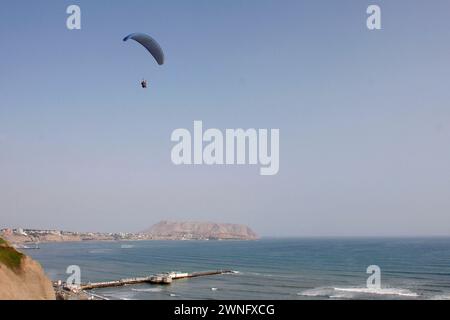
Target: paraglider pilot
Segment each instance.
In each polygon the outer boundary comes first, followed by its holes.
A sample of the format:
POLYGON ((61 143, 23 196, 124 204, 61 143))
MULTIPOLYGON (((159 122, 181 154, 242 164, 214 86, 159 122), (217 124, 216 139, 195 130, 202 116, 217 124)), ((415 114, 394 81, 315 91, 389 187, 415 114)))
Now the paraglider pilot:
POLYGON ((147 88, 147 82, 144 78, 141 82, 142 89, 143 87, 144 89, 147 88))

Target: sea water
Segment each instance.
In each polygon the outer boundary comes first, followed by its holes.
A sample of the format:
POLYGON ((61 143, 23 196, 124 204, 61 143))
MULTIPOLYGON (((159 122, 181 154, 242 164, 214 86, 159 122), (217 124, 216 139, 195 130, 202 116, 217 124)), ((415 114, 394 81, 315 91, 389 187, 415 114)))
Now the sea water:
POLYGON ((40 262, 51 279, 64 280, 69 276, 65 273, 68 265, 79 265, 82 282, 94 282, 141 276, 170 271, 190 272, 223 269, 235 270, 231 274, 176 280, 170 285, 165 286, 146 284, 95 290, 94 292, 111 299, 450 299, 450 238, 406 239, 312 239, 292 238, 288 239, 264 239, 256 241, 160 241, 49 243, 40 245, 40 249, 26 252, 40 262), (369 265, 378 265, 381 270, 381 289, 366 288, 367 270, 369 265))

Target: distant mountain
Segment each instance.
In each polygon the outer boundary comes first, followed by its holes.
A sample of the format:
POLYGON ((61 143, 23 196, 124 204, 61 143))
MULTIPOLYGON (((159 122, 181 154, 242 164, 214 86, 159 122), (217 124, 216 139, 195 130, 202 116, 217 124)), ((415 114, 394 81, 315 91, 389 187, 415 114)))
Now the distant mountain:
POLYGON ((181 240, 254 240, 259 237, 248 227, 244 225, 206 222, 195 222, 193 221, 189 222, 161 221, 143 232, 141 232, 150 236, 154 239, 181 240))

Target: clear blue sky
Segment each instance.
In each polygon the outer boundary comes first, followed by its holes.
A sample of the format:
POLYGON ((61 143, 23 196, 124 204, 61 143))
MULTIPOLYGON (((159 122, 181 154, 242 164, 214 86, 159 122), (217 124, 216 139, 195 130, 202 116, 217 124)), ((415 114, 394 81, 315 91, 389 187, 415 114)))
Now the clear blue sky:
POLYGON ((262 235, 450 235, 450 22, 448 1, 265 1, 37 1, 6 0, 1 3, 0 26, 0 226, 102 231, 138 231, 162 219, 203 220, 246 223, 262 235), (204 126, 218 128, 280 128, 280 174, 272 177, 260 177, 258 166, 201 167, 175 166, 170 162, 170 133, 177 128, 191 128, 194 120, 203 120, 204 126), (137 44, 121 42, 124 36, 135 31, 146 32, 158 40, 166 53, 166 64, 159 68, 137 44), (372 2, 381 5, 383 31, 367 31, 365 10, 372 2), (82 31, 66 30, 66 6, 77 3, 82 8, 82 31), (138 86, 142 76, 152 83, 147 91, 138 86))

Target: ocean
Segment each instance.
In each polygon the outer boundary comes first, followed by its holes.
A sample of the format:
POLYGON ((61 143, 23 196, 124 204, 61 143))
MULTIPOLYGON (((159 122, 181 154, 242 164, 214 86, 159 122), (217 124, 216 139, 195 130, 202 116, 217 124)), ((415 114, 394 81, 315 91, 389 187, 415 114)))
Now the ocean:
POLYGON ((232 274, 176 280, 170 286, 145 284, 133 286, 99 289, 93 292, 111 299, 129 300, 134 299, 304 299, 450 299, 450 238, 406 239, 359 239, 353 238, 325 239, 301 238, 271 239, 267 238, 256 241, 157 241, 111 242, 50 243, 40 245, 41 250, 30 250, 26 252, 40 262, 52 280, 65 280, 69 275, 65 273, 68 265, 78 265, 81 270, 81 282, 94 282, 149 275, 169 271, 190 272, 223 269, 234 270, 232 274), (381 289, 367 289, 366 282, 369 276, 366 272, 369 265, 378 265, 381 270, 381 289))

